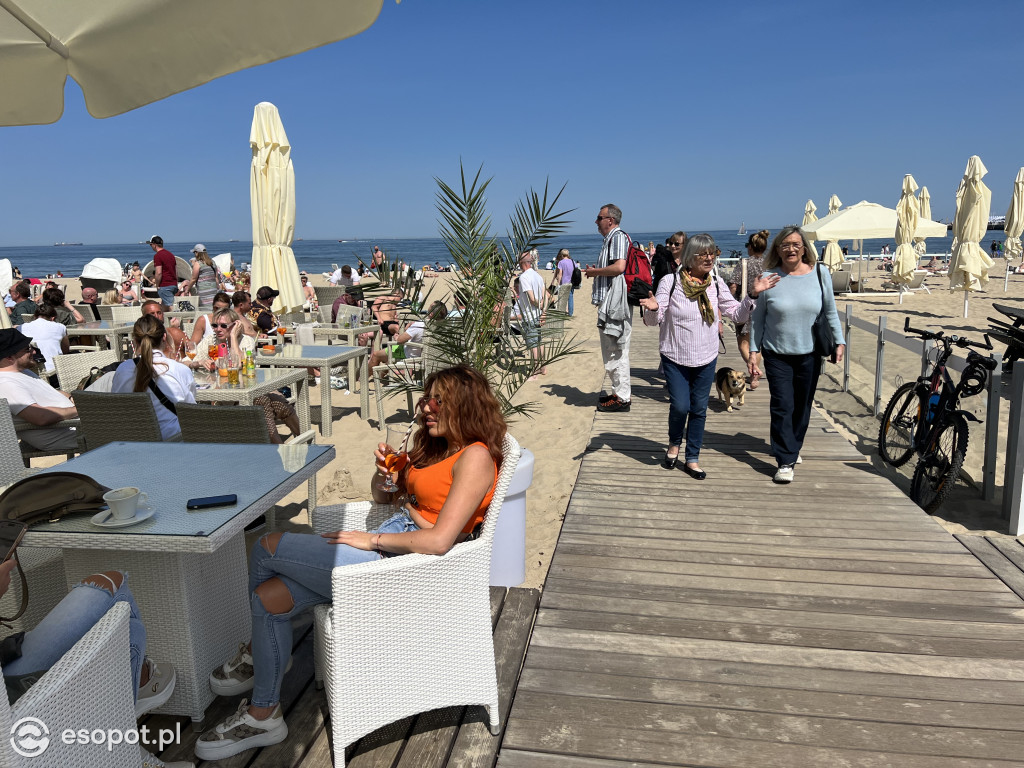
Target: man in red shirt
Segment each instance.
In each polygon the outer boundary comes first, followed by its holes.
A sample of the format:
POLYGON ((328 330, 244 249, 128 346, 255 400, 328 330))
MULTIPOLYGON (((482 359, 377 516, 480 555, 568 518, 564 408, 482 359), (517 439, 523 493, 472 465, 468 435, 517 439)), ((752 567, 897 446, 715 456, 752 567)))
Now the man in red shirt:
POLYGON ((174 298, 178 290, 176 258, 171 252, 163 248, 163 239, 159 236, 152 236, 147 242, 155 252, 154 259, 154 273, 153 282, 157 286, 158 294, 166 311, 173 307, 174 298))

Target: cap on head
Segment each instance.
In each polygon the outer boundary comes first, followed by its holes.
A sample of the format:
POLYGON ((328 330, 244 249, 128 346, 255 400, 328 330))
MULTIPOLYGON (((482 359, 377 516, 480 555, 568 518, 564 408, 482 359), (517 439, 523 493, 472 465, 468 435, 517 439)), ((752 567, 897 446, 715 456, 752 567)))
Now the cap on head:
POLYGON ((31 345, 31 339, 23 334, 18 329, 9 328, 7 329, 0 329, 0 359, 13 356, 31 345))
POLYGON ((268 286, 263 286, 258 289, 256 296, 258 300, 262 301, 275 298, 280 295, 279 291, 275 290, 268 286))
POLYGON ((196 254, 200 253, 204 253, 208 250, 205 245, 198 242, 191 250, 191 252, 196 254))
POLYGON ((163 246, 164 242, 161 236, 155 235, 145 242, 148 244, 155 244, 159 246, 163 246))

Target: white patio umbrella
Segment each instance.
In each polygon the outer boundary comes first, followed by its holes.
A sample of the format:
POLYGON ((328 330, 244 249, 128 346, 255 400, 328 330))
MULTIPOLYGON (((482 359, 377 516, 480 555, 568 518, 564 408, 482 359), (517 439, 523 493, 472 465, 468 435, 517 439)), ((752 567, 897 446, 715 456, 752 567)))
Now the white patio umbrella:
MULTIPOLYGON (((921 186, 918 199, 919 215, 920 219, 931 220, 930 195, 926 186, 921 186)), ((914 244, 915 249, 921 257, 926 254, 926 243, 925 238, 919 235, 915 231, 914 244)))
MULTIPOLYGON (((806 233, 806 227, 818 220, 815 213, 817 209, 812 199, 808 199, 806 204, 801 227, 806 233)), ((814 258, 817 261, 817 254, 815 249, 814 258)), ((810 243, 813 248, 814 242, 811 238, 810 243)))
POLYGON ((1015 181, 1011 201, 1006 214, 1004 227, 1005 241, 1004 246, 1006 266, 1006 274, 1004 278, 1004 291, 1007 290, 1011 259, 1024 257, 1020 236, 1024 230, 1024 166, 1018 172, 1015 181))
POLYGON ((268 102, 261 102, 255 106, 250 136, 252 155, 250 184, 253 242, 251 284, 254 290, 266 285, 278 290, 280 294, 273 302, 272 309, 276 312, 293 312, 301 309, 303 298, 298 268, 291 246, 295 228, 295 178, 290 152, 291 148, 276 106, 268 102))
POLYGON ((913 237, 916 231, 919 217, 918 202, 914 195, 918 187, 911 174, 906 174, 903 181, 901 197, 896 207, 897 217, 895 236, 897 247, 893 263, 892 281, 900 285, 900 304, 904 296, 902 285, 910 282, 914 272, 918 268, 919 255, 912 245, 913 237))
POLYGON ((967 317, 969 292, 980 289, 982 283, 988 281, 988 271, 994 263, 990 256, 980 247, 980 240, 985 236, 991 204, 991 192, 981 179, 988 172, 980 158, 975 154, 969 160, 956 195, 957 204, 953 231, 955 240, 949 271, 950 291, 962 290, 964 294, 964 317, 967 317))
POLYGON ((96 118, 110 117, 197 86, 224 75, 315 48, 361 33, 375 22, 384 0, 309 0, 290 4, 272 0, 111 0, 87 2, 55 2, 51 0, 0 0, 0 59, 3 63, 3 76, 0 80, 0 125, 55 123, 64 109, 64 87, 69 76, 81 86, 88 111, 96 118))
MULTIPOLYGON (((823 257, 823 261, 830 273, 834 273, 844 261, 844 257, 840 248, 837 240, 828 240, 823 257)), ((829 201, 829 215, 836 213, 841 209, 842 203, 838 196, 833 194, 829 201)))

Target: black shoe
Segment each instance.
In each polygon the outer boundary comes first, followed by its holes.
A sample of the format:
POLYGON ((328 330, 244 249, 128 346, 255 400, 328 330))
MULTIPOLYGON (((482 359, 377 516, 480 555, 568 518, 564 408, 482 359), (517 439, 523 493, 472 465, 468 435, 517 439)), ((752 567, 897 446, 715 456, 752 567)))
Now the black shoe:
POLYGON ((662 464, 662 467, 669 470, 674 469, 678 462, 678 454, 673 457, 668 457, 666 453, 665 459, 664 457, 662 464))
POLYGON ((628 412, 630 409, 630 401, 621 401, 617 397, 612 400, 598 405, 597 410, 601 412, 628 412))
POLYGON ((599 404, 605 404, 617 398, 614 394, 609 394, 607 395, 601 395, 599 398, 599 404))
POLYGON ((694 469, 685 464, 681 467, 688 475, 694 479, 699 480, 704 480, 707 476, 705 471, 698 469, 694 469))

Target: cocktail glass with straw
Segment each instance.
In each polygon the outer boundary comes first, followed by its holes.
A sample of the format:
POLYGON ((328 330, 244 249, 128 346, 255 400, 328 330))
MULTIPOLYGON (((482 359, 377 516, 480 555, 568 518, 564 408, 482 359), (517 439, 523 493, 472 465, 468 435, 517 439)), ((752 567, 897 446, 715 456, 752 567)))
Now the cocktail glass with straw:
POLYGON ((384 466, 388 473, 380 488, 386 492, 391 493, 399 490, 393 479, 393 474, 401 471, 408 462, 407 445, 408 437, 412 427, 412 423, 405 429, 395 426, 388 426, 386 437, 386 447, 384 457, 384 466))

